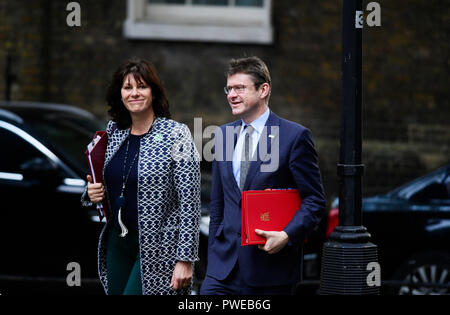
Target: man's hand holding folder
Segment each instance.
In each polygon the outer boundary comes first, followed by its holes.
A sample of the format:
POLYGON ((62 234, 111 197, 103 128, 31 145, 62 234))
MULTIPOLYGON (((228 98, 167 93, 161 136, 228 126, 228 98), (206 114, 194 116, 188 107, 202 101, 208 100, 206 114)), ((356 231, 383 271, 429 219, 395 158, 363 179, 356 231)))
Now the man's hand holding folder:
POLYGON ((258 245, 258 248, 265 251, 270 254, 274 254, 278 252, 286 246, 289 241, 289 237, 286 232, 282 231, 264 231, 259 229, 255 229, 255 233, 260 236, 265 238, 266 239, 266 243, 262 245, 258 245))
POLYGON ((283 230, 290 221, 296 212, 300 209, 301 199, 297 189, 270 189, 259 191, 244 191, 242 194, 242 231, 241 246, 253 245, 257 245, 260 249, 272 254, 279 252, 289 241, 289 235, 283 230))

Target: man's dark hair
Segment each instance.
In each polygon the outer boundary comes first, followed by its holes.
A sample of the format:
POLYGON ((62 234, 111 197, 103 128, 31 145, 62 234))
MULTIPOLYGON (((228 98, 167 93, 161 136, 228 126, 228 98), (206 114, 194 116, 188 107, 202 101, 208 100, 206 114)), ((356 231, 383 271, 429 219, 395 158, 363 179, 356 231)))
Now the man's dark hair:
POLYGON ((260 85, 264 83, 268 83, 270 87, 272 86, 270 74, 268 69, 265 63, 259 58, 255 56, 250 57, 246 57, 238 59, 234 59, 230 60, 228 69, 226 73, 226 77, 239 73, 243 73, 251 76, 255 85, 255 88, 258 89, 260 85))
POLYGON ((128 75, 132 74, 137 83, 144 81, 151 89, 153 99, 152 101, 152 105, 155 117, 163 117, 170 118, 169 105, 162 83, 158 76, 154 65, 150 62, 144 59, 132 58, 121 64, 115 72, 109 85, 106 97, 107 104, 111 107, 108 112, 119 129, 125 129, 131 127, 131 117, 128 111, 122 101, 121 92, 124 78, 128 75))

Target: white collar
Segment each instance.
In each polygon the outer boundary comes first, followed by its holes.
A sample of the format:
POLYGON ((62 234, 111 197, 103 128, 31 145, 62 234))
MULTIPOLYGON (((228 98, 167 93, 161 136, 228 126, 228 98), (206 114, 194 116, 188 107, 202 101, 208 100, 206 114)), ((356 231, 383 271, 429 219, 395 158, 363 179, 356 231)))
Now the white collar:
MULTIPOLYGON (((268 107, 267 109, 263 114, 250 124, 255 130, 259 134, 261 134, 265 126, 270 114, 270 110, 268 107)), ((241 126, 241 133, 242 133, 244 129, 243 127, 248 124, 246 124, 242 119, 241 126)))

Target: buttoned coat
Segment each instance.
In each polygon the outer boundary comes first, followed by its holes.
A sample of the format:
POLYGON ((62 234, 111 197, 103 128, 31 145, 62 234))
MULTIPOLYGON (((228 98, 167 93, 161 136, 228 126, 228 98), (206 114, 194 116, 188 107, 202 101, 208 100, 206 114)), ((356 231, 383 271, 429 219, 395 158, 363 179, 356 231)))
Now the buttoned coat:
MULTIPOLYGON (((198 258, 200 206, 200 159, 187 126, 166 118, 156 118, 150 131, 141 139, 138 161, 138 181, 137 198, 140 258, 142 290, 143 294, 164 295, 189 294, 191 287, 175 291, 169 287, 175 265, 179 261, 188 261, 195 262, 198 258)), ((130 129, 118 129, 115 123, 111 121, 107 125, 108 143, 105 158, 105 167, 109 163, 129 135, 130 129)), ((110 225, 108 221, 100 235, 98 246, 98 264, 99 276, 106 293, 108 293, 108 286, 106 256, 108 229, 110 225)), ((104 188, 108 199, 108 188, 104 188)))
POLYGON ((284 119, 271 112, 269 116, 255 152, 256 159, 250 163, 243 190, 255 190, 297 188, 302 200, 301 206, 287 226, 283 229, 289 237, 289 243, 276 254, 269 254, 261 250, 256 246, 241 246, 241 217, 242 193, 234 177, 231 158, 232 154, 237 140, 237 133, 234 133, 234 144, 232 136, 228 137, 228 129, 235 130, 241 126, 241 120, 221 126, 216 135, 215 146, 215 158, 212 164, 212 181, 207 275, 218 280, 224 280, 232 271, 237 261, 243 279, 248 286, 267 287, 294 284, 301 280, 302 257, 302 245, 306 237, 319 222, 325 208, 325 194, 322 184, 317 155, 310 130, 301 125, 284 119), (226 136, 217 138, 217 134, 226 136))

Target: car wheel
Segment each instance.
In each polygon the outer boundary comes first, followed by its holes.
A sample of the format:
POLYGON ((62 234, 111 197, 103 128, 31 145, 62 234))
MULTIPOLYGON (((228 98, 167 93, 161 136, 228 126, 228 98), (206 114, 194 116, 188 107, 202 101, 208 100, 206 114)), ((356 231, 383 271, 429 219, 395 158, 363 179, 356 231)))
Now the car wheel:
POLYGON ((392 293, 400 295, 442 295, 450 293, 449 284, 450 286, 450 254, 443 252, 428 252, 414 255, 399 267, 394 275, 394 279, 404 282, 405 284, 393 289, 392 293), (408 285, 405 283, 411 283, 408 285))

